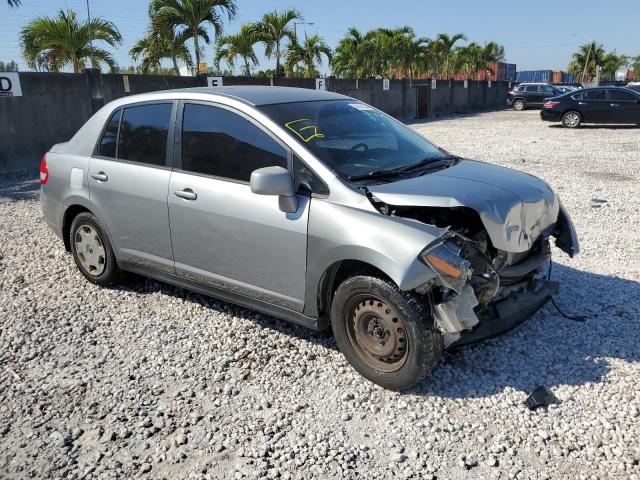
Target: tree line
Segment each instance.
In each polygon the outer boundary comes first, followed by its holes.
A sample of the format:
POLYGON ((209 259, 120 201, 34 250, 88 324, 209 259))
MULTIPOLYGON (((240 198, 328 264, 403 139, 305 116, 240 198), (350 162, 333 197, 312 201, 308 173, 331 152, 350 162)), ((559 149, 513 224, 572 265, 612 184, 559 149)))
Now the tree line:
MULTIPOLYGON (((465 34, 439 34, 433 39, 417 36, 411 27, 377 28, 363 33, 353 26, 332 50, 318 34, 298 36, 295 26, 305 19, 297 9, 267 12, 259 20, 242 25, 236 34, 224 34, 225 23, 234 21, 238 13, 237 0, 151 0, 148 8, 149 24, 143 37, 136 42, 129 53, 135 64, 124 71, 139 73, 179 74, 179 64, 196 71, 202 62, 202 46, 211 44, 215 46, 213 64, 216 72, 228 74, 239 71, 244 75, 317 77, 325 59, 336 78, 406 78, 429 77, 449 78, 459 72, 471 76, 487 69, 490 63, 505 61, 504 47, 493 41, 482 45, 475 42, 460 44, 468 40, 465 34), (256 70, 260 64, 255 49, 257 45, 263 45, 266 58, 275 60, 275 70, 256 70)), ((117 48, 122 42, 122 35, 114 23, 98 17, 83 21, 71 10, 60 10, 56 17, 41 16, 31 21, 21 30, 20 41, 23 57, 30 68, 46 71, 58 71, 70 67, 77 73, 84 68, 105 65, 113 72, 121 71, 108 48, 117 48)), ((634 58, 605 51, 603 45, 594 42, 579 47, 568 67, 568 72, 593 77, 597 68, 603 73, 614 74, 620 67, 629 66, 640 75, 640 55, 634 58)), ((10 6, 18 6, 22 0, 7 0, 10 6)))

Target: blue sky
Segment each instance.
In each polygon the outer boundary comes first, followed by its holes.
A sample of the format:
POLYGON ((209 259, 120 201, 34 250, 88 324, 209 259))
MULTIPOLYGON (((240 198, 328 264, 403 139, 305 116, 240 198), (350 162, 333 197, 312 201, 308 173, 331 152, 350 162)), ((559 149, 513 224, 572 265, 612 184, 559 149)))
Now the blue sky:
MULTIPOLYGON (((319 33, 333 49, 348 27, 355 26, 362 31, 380 26, 412 26, 418 35, 432 37, 441 32, 451 33, 464 32, 471 40, 481 43, 494 40, 505 46, 507 61, 518 65, 518 70, 539 69, 565 69, 576 46, 594 39, 619 54, 640 55, 640 2, 636 0, 571 0, 538 2, 513 0, 503 1, 454 0, 450 1, 408 0, 385 1, 381 0, 354 1, 342 0, 301 1, 283 0, 238 0, 239 15, 234 22, 225 24, 225 32, 230 33, 237 31, 242 23, 259 18, 265 10, 296 7, 303 13, 305 20, 315 24, 298 26, 298 32, 319 33)), ((76 10, 80 15, 86 15, 86 0, 24 0, 21 8, 9 9, 6 0, 0 0, 0 61, 16 60, 22 69, 27 69, 19 54, 18 37, 21 27, 34 17, 40 15, 54 15, 59 8, 76 10)), ((146 0, 90 0, 92 15, 99 15, 116 23, 124 37, 124 43, 114 53, 119 65, 126 67, 134 62, 127 56, 131 45, 143 35, 148 22, 146 0)), ((273 67, 273 62, 264 58, 262 48, 257 47, 261 68, 273 67)), ((205 61, 212 63, 213 49, 210 45, 205 51, 205 61)))

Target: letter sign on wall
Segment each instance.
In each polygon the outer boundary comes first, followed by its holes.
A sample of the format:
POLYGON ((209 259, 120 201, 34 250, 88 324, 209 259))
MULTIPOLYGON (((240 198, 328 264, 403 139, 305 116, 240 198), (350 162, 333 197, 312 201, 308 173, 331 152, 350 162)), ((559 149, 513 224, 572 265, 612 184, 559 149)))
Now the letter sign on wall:
POLYGON ((436 79, 432 79, 431 82, 431 87, 432 89, 436 89, 437 87, 437 83, 436 79))
POLYGON ((19 74, 16 72, 0 72, 0 97, 9 97, 22 96, 22 92, 20 83, 19 74))
POLYGON ((322 78, 317 78, 316 81, 316 90, 320 90, 325 91, 326 89, 326 80, 322 78))
POLYGON ((388 79, 383 79, 383 90, 385 91, 390 90, 390 80, 388 79))
POLYGON ((207 82, 209 87, 216 87, 223 86, 223 77, 207 77, 207 82))

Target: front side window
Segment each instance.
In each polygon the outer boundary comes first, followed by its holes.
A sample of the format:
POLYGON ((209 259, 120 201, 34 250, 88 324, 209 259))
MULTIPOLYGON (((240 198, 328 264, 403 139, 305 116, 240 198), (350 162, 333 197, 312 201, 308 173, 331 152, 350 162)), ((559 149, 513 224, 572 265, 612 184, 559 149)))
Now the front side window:
POLYGON ((98 155, 111 158, 116 158, 117 148, 116 150, 118 132, 122 110, 119 109, 115 112, 114 112, 106 127, 98 147, 98 155))
POLYGON ((163 103, 161 104, 148 104, 124 108, 119 132, 117 158, 130 161, 162 166, 166 165, 166 154, 168 133, 171 117, 172 103, 163 103))
POLYGON ((630 101, 639 100, 639 97, 631 93, 620 90, 608 90, 608 96, 609 100, 616 101, 630 101))
POLYGON ((222 108, 198 104, 186 104, 184 107, 182 133, 182 170, 248 182, 253 171, 260 168, 270 166, 280 166, 287 169, 288 151, 268 134, 243 116, 222 108))
POLYGON ((353 179, 362 176, 380 177, 388 171, 392 172, 426 162, 434 161, 438 164, 451 156, 402 124, 366 104, 353 100, 331 100, 327 101, 296 102, 268 105, 259 108, 287 131, 292 137, 343 178, 353 179))
POLYGON ((543 87, 543 91, 544 93, 548 93, 555 94, 557 90, 550 86, 545 86, 543 87))

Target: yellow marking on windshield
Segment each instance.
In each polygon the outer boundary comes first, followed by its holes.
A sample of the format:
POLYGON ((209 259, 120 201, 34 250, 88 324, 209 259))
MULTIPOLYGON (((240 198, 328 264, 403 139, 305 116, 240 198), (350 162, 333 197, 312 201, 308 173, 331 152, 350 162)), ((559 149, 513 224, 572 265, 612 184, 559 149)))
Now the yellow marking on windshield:
POLYGON ((307 118, 302 118, 285 123, 285 127, 292 131, 300 138, 305 142, 308 142, 313 139, 318 138, 323 138, 326 136, 323 134, 318 132, 316 125, 307 123, 312 121, 307 118), (311 132, 307 132, 308 129, 311 132), (306 124, 303 122, 307 122, 306 124))

